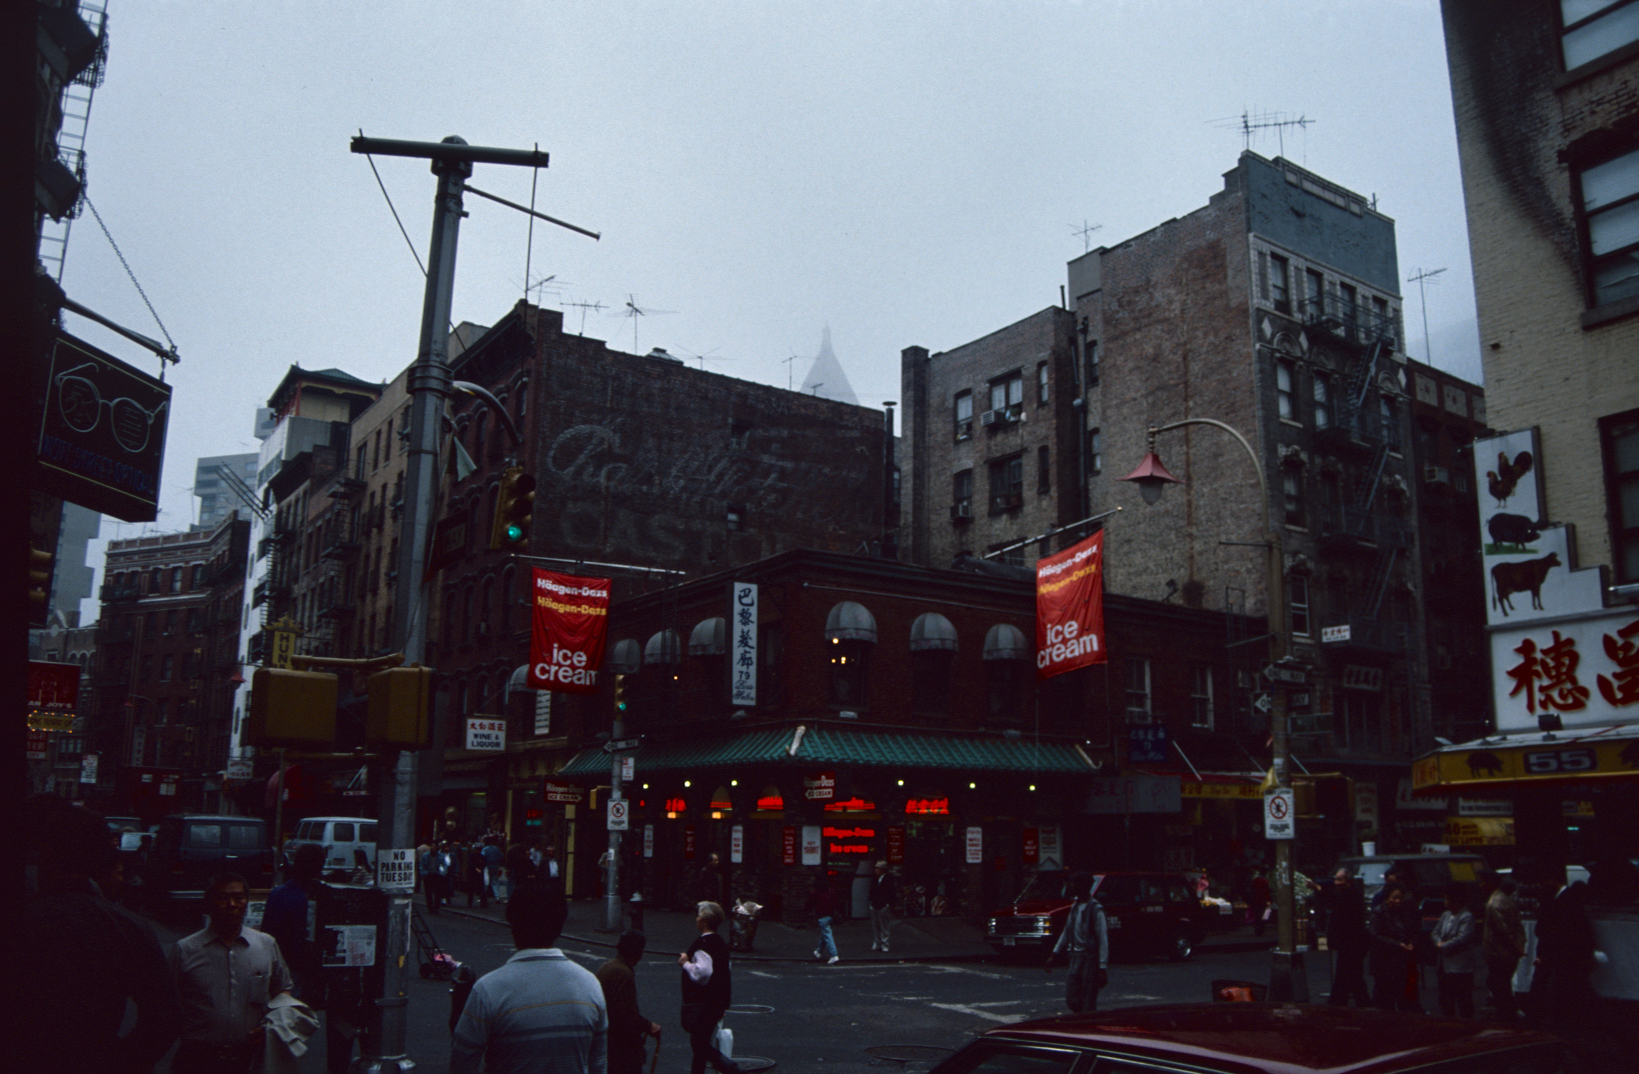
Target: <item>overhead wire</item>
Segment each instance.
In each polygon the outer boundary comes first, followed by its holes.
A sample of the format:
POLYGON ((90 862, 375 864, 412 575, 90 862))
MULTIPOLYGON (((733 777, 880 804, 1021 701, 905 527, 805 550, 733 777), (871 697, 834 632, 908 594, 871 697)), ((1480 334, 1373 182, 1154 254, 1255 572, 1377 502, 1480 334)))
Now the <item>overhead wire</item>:
POLYGON ((93 215, 142 299, 157 323, 174 353, 176 349, 176 345, 141 285, 105 223, 88 196, 82 194, 83 201, 91 210, 93 215))

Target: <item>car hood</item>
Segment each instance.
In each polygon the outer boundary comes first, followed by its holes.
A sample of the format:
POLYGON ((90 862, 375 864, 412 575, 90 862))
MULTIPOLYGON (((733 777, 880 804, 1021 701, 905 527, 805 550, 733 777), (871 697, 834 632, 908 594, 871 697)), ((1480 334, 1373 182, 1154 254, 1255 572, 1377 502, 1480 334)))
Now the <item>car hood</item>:
POLYGON ((995 917, 1052 915, 1066 912, 1071 904, 1067 902, 1052 900, 1030 900, 994 910, 989 916, 995 917))

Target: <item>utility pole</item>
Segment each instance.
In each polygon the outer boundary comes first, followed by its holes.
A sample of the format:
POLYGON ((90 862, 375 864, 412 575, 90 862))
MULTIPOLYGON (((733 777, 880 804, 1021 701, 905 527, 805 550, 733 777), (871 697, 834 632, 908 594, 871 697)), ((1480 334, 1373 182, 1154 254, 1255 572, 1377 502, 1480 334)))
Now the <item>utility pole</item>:
MULTIPOLYGON (((361 134, 350 142, 353 153, 427 158, 438 177, 418 354, 410 373, 411 418, 402 535, 397 566, 400 593, 394 603, 393 637, 408 664, 424 664, 430 596, 426 562, 439 476, 438 445, 444 401, 453 384, 448 361, 448 332, 459 226, 463 211, 464 181, 478 162, 546 168, 549 155, 540 151, 473 147, 455 135, 436 143, 367 138, 361 134)), ((406 1049, 412 906, 408 892, 390 896, 383 940, 378 947, 378 965, 382 967, 382 986, 368 1019, 361 1056, 354 1069, 376 1073, 413 1071, 406 1049)), ((381 851, 414 847, 417 753, 404 750, 390 752, 376 766, 380 787, 378 845, 381 851)))

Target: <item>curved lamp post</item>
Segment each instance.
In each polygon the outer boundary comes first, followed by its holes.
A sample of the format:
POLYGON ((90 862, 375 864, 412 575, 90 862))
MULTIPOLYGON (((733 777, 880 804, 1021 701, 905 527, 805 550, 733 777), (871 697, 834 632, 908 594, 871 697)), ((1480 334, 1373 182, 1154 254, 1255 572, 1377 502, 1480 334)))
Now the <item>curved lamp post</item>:
MULTIPOLYGON (((1158 502, 1167 485, 1184 483, 1167 470, 1154 449, 1158 434, 1194 425, 1208 425, 1228 433, 1246 450, 1258 480, 1262 503, 1267 559, 1267 592, 1270 664, 1282 664, 1288 653, 1282 540, 1280 530, 1273 524, 1268 484, 1255 450, 1239 432, 1223 422, 1205 418, 1190 418, 1148 428, 1146 454, 1136 469, 1120 480, 1135 482, 1146 505, 1158 502)), ((1277 942, 1271 974, 1269 999, 1307 1001, 1309 997, 1301 956, 1296 949, 1295 905, 1292 863, 1292 839, 1279 839, 1275 842, 1275 875, 1272 893, 1277 911, 1277 942)), ((1288 713, 1285 692, 1280 683, 1271 683, 1272 768, 1277 788, 1290 788, 1288 713)))

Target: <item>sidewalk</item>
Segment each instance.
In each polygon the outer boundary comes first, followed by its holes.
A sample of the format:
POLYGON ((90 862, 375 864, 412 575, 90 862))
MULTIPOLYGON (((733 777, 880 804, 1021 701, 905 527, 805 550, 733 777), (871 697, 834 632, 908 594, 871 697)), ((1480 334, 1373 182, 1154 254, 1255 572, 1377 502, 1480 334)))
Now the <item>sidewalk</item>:
MULTIPOLYGON (((897 918, 892 928, 890 953, 872 952, 869 920, 838 921, 832 928, 842 963, 946 962, 977 961, 995 957, 995 950, 985 942, 982 928, 957 917, 897 918)), ((792 926, 766 918, 758 923, 752 951, 734 950, 735 961, 771 961, 814 962, 819 933, 816 925, 792 926)), ((645 910, 644 927, 650 951, 683 952, 697 934, 692 912, 645 910)), ((619 933, 604 930, 605 902, 600 900, 572 900, 562 937, 586 946, 612 948, 619 933)), ((1210 935, 1196 950, 1251 951, 1273 947, 1273 934, 1255 938, 1249 926, 1210 935)), ((492 901, 487 909, 465 907, 465 896, 442 908, 441 913, 494 922, 505 929, 505 905, 492 901)), ((426 917, 425 901, 416 895, 416 910, 426 917)), ((726 922, 720 933, 729 939, 730 927, 726 922)), ((629 927, 624 916, 621 928, 629 927)))

